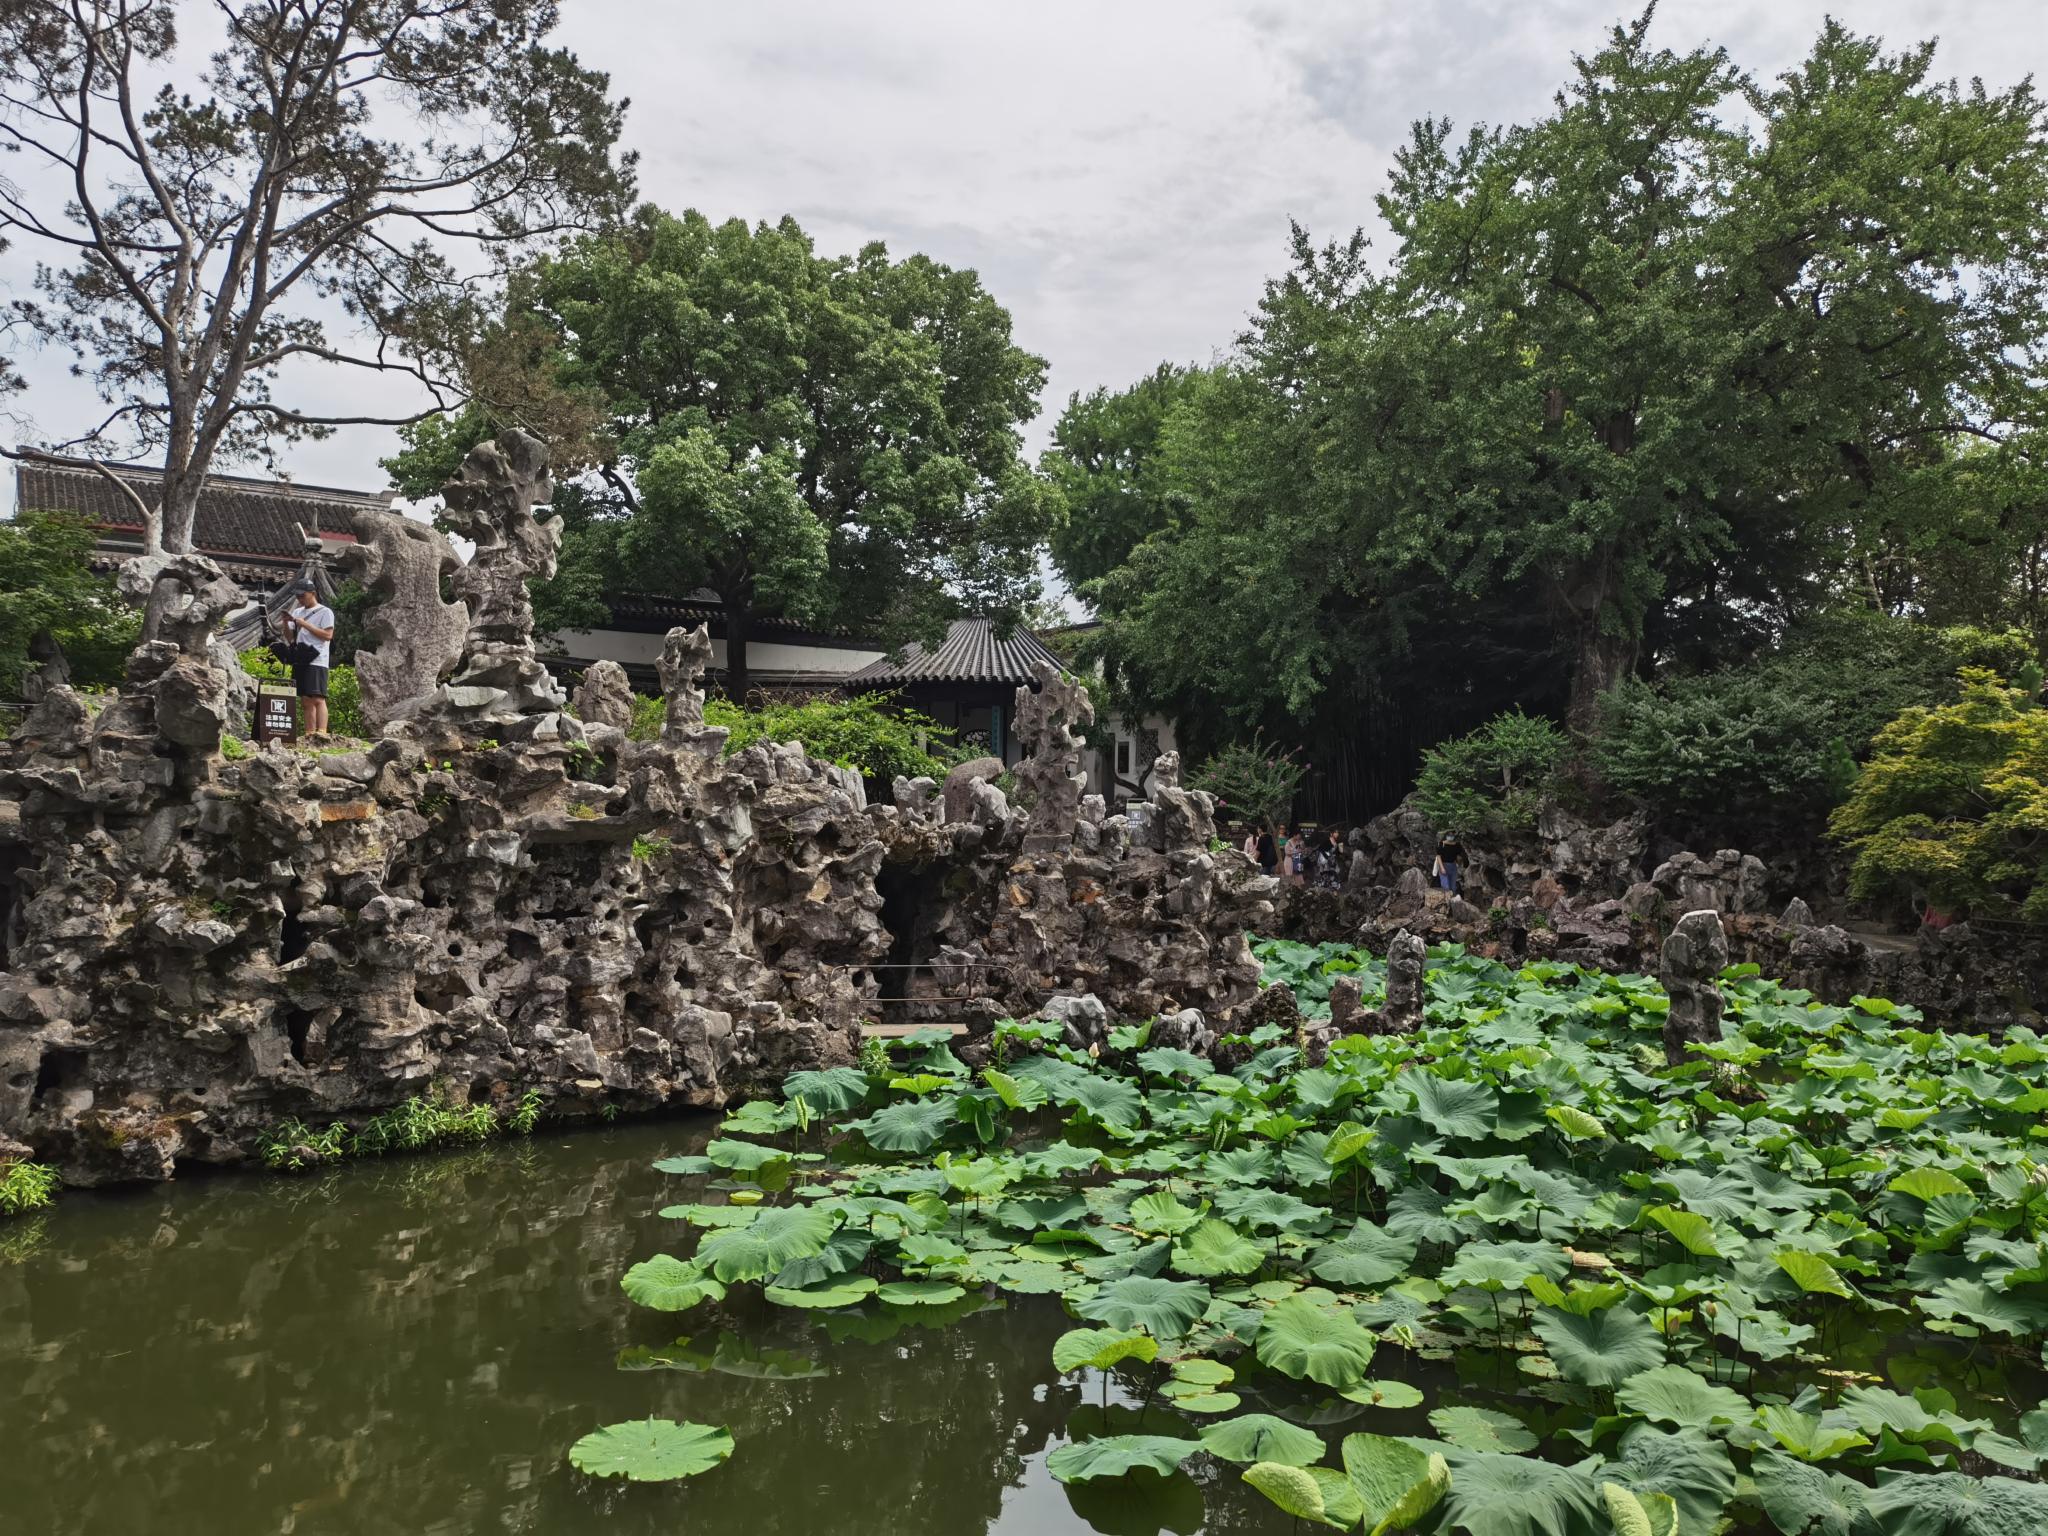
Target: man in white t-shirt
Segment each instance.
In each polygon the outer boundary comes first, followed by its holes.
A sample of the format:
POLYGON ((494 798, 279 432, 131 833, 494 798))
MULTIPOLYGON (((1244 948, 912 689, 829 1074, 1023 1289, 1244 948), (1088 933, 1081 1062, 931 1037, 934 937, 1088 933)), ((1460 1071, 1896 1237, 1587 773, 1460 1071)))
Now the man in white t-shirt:
POLYGON ((328 729, 328 683, 331 643, 337 621, 332 609, 322 603, 314 586, 303 583, 296 594, 296 605, 281 616, 286 635, 311 648, 312 660, 293 665, 294 686, 301 705, 301 729, 307 737, 325 736, 328 729))

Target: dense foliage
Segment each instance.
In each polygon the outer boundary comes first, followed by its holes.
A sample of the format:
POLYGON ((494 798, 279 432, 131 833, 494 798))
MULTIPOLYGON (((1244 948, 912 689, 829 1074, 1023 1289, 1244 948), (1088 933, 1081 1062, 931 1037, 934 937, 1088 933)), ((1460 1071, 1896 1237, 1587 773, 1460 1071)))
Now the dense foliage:
MULTIPOLYGON (((970 1072, 941 1031, 897 1041, 884 1063, 793 1073, 781 1097, 735 1110, 702 1152, 656 1165, 690 1182, 674 1206, 678 1251, 637 1262, 622 1279, 630 1299, 664 1313, 744 1319, 763 1301, 868 1340, 998 1303, 1052 1297, 1074 1318, 1046 1370, 1123 1378, 1141 1410, 1084 1410, 1047 1467, 1062 1482, 1168 1474, 1200 1457, 1216 1475, 1230 1464, 1285 1511, 1335 1527, 1513 1536, 1740 1530, 1897 1536, 2020 1536, 2048 1523, 2041 1353, 2048 1331, 2048 1181, 2033 1156, 2048 1092, 2048 1044, 2022 1028, 2001 1042, 1923 1029, 1912 1010, 1873 1000, 1832 1008, 1738 968, 1727 980, 1729 1037, 1670 1069, 1657 1045, 1666 999, 1653 981, 1544 964, 1514 970, 1449 948, 1433 952, 1425 1027, 1413 1036, 1343 1036, 1318 1066, 1275 1024, 1221 1043, 1218 1060, 1148 1044, 1146 1025, 1117 1028, 1099 1054, 1065 1048, 1057 1024, 999 1024, 994 1065, 970 1072)), ((1370 1002, 1385 984, 1380 962, 1357 950, 1261 944, 1269 975, 1312 993, 1336 971, 1357 976, 1370 1002)))
MULTIPOLYGON (((863 693, 844 698, 824 694, 802 699, 775 699, 746 709, 723 698, 707 698, 704 709, 706 724, 727 729, 727 756, 763 741, 802 742, 811 756, 857 770, 864 778, 887 784, 897 777, 943 777, 957 756, 950 729, 883 694, 863 693)), ((666 706, 662 698, 636 695, 632 737, 638 740, 658 739, 666 706)))
POLYGON ((953 733, 932 719, 881 694, 863 693, 844 698, 821 696, 800 700, 773 700, 758 708, 743 709, 722 698, 706 701, 705 722, 731 730, 725 747, 729 754, 761 741, 802 742, 810 755, 857 770, 865 778, 887 784, 897 777, 944 776, 951 760, 945 755, 953 733))
POLYGON ((95 539, 90 525, 74 515, 26 508, 12 519, 0 523, 0 701, 19 700, 23 674, 29 667, 28 646, 35 635, 47 632, 63 649, 76 686, 105 686, 119 681, 126 656, 140 632, 140 616, 121 604, 110 578, 90 570, 87 561, 95 539))
POLYGON ((645 207, 624 228, 583 236, 516 275, 505 312, 486 325, 472 384, 482 398, 460 417, 423 424, 389 466, 409 494, 431 495, 469 445, 506 420, 582 421, 580 438, 560 444, 567 468, 589 468, 556 501, 568 524, 559 576, 536 595, 540 628, 601 626, 614 593, 714 591, 727 609, 731 694, 748 695, 747 637, 755 615, 785 614, 894 640, 933 637, 961 608, 1013 618, 1037 591, 1035 551, 1055 523, 1057 499, 1020 459, 1020 425, 1034 416, 1045 363, 1012 343, 1009 314, 970 272, 870 244, 850 259, 821 255, 794 219, 752 225, 645 207))
MULTIPOLYGON (((336 665, 329 668, 329 730, 331 735, 353 738, 366 738, 370 734, 362 711, 359 679, 353 666, 336 665)), ((239 654, 243 671, 259 679, 290 682, 292 669, 266 649, 257 646, 239 654)), ((246 733, 249 722, 230 722, 241 733, 246 733)))
POLYGON ((1200 386, 1200 371, 1163 363, 1152 375, 1121 392, 1099 387, 1085 395, 1075 393, 1055 427, 1053 447, 1043 456, 1042 469, 1062 495, 1067 516, 1051 537, 1051 555, 1067 582, 1084 591, 1126 562, 1141 542, 1172 525, 1179 499, 1169 479, 1162 435, 1169 415, 1200 386))
POLYGON ((1841 802, 1876 733, 1907 708, 1950 702, 1959 692, 1955 673, 1964 666, 1985 666, 2011 677, 2031 663, 2032 643, 2023 632, 1947 629, 1866 613, 1842 613, 1801 626, 1759 659, 1706 673, 1669 677, 1654 687, 1633 681, 1608 697, 1593 751, 1604 782, 1655 807, 1702 815, 1737 817, 1788 813, 1813 815, 1841 802))
POLYGON ((1533 826, 1543 801, 1558 790, 1561 770, 1569 754, 1570 740, 1553 722, 1514 710, 1498 716, 1476 730, 1425 751, 1413 801, 1437 829, 1469 836, 1492 831, 1523 831, 1533 826))
POLYGON ((1189 786, 1216 796, 1218 808, 1229 820, 1271 824, 1285 821, 1305 771, 1296 753, 1268 745, 1257 735, 1251 741, 1232 744, 1205 759, 1189 778, 1189 786))
POLYGON ((1291 269, 1270 283, 1249 331, 1221 366, 1190 376, 1166 401, 1152 378, 1124 397, 1077 398, 1060 428, 1087 443, 1108 423, 1143 442, 1110 455, 1055 448, 1047 469, 1088 484, 1058 550, 1099 602, 1109 675, 1142 705, 1175 711, 1208 740, 1296 721, 1319 764, 1333 743, 1365 735, 1412 764, 1410 741, 1457 734, 1514 702, 1594 732, 1600 697, 1642 669, 1695 671, 1754 653, 1795 620, 1847 604, 1996 627, 2037 617, 2045 510, 2036 363, 2048 345, 2048 249, 2037 233, 2048 177, 2043 105, 2028 82, 2000 91, 1940 81, 1930 45, 1893 53, 1831 21, 1799 64, 1774 80, 1751 78, 1718 49, 1661 50, 1647 16, 1580 61, 1553 110, 1531 122, 1459 133, 1437 118, 1419 122, 1378 202, 1392 245, 1369 261, 1362 238, 1321 247, 1297 230, 1291 269), (1106 574, 1096 566, 1141 524, 1146 535, 1106 574))
POLYGON ((1871 759, 1830 825, 1854 853, 1850 894, 1866 899, 1920 896, 1948 914, 2048 922, 2048 712, 2040 708, 2034 690, 2009 687, 1987 669, 1965 669, 1960 700, 1940 707, 1909 709, 1878 735, 1871 759))

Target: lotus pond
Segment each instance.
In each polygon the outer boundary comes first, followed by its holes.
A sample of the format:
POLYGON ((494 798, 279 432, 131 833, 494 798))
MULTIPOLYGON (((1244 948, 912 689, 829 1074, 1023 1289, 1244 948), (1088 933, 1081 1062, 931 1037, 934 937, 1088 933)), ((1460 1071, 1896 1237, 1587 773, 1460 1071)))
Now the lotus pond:
MULTIPOLYGON (((760 1311, 816 1317, 837 1338, 885 1337, 911 1320, 939 1328, 1003 1301, 1015 1315, 1061 1309, 1042 1375, 1085 1390, 1045 1471, 1070 1487, 1114 1484, 1125 1507, 1158 1506, 1153 1530, 1248 1487, 1286 1517, 1346 1529, 1536 1536, 1774 1530, 1786 1536, 2023 1536, 2048 1531, 2043 1339, 2048 1332, 2048 1172, 2042 1166, 2048 1047, 2028 1033, 1993 1042, 1926 1029, 1913 1011, 1870 998, 1833 1008, 1739 968, 1727 977, 1728 1039, 1671 1069, 1658 1046, 1666 1000, 1653 981, 1542 964, 1516 970, 1451 949, 1433 955, 1426 1028, 1415 1035, 1341 1038, 1317 1064, 1279 1025, 1222 1042, 1221 1065, 1124 1027, 1084 1055, 1047 1023, 1005 1022, 991 1064, 972 1072, 942 1034, 909 1037, 886 1063, 792 1076, 780 1101, 744 1105, 700 1152, 655 1164, 687 1184, 662 1212, 678 1234, 622 1276, 628 1298, 701 1329, 760 1311)), ((658 1481, 706 1473, 749 1449, 726 1425, 649 1419, 597 1429, 570 1453, 591 1474, 658 1481)), ((1314 1007, 1340 971, 1382 991, 1378 962, 1340 947, 1266 943, 1260 955, 1314 1007)), ((697 1368, 703 1345, 687 1338, 634 1362, 697 1368)))
MULTIPOLYGON (((2032 1536, 2048 1528, 2043 1149, 2048 1047, 2028 1034, 1992 1042, 1941 1033, 1882 1001, 1835 1009, 1739 972, 1729 983, 1729 1040, 1677 1070, 1663 1064, 1656 984, 1541 965, 1515 971, 1446 949, 1433 955, 1424 1032, 1343 1040, 1319 1066, 1270 1027, 1205 1061, 1120 1029, 1096 1056, 1067 1051, 1046 1025, 1005 1024, 994 1064, 970 1071, 939 1036, 899 1042, 891 1060, 801 1077, 719 1122, 643 1124, 291 1178, 223 1177, 66 1200, 52 1214, 0 1227, 0 1530, 343 1533, 511 1531, 945 1533, 1397 1531, 1652 1536, 1719 1530, 1823 1536, 2032 1536)), ((1345 949, 1263 944, 1260 954, 1313 1008, 1342 970, 1379 990, 1376 962, 1345 949)))

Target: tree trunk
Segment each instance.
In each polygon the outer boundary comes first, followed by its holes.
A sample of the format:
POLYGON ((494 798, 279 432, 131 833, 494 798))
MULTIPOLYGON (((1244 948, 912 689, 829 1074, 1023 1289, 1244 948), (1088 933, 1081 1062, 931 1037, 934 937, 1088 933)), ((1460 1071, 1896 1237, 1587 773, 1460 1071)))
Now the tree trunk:
POLYGON ((1567 726, 1583 742, 1598 730, 1601 700, 1632 674, 1639 642, 1602 627, 1597 608, 1592 614, 1579 617, 1576 650, 1567 714, 1567 726))
POLYGON ((731 702, 745 708, 751 686, 748 647, 753 614, 750 600, 744 597, 728 596, 725 601, 726 625, 726 693, 731 702))

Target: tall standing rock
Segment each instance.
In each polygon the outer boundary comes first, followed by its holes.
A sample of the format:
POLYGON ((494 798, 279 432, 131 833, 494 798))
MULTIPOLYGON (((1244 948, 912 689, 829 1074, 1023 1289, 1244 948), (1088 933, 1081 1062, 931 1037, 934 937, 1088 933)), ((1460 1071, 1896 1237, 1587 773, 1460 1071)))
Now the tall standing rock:
POLYGON ((1388 950, 1386 991, 1383 1015, 1388 1031, 1406 1033, 1418 1029, 1424 1021, 1427 946, 1421 937, 1403 930, 1394 936, 1388 950))
POLYGON ((1719 913, 1707 908, 1690 912, 1680 919, 1662 946, 1660 978, 1671 1002, 1662 1031, 1668 1063, 1677 1066, 1688 1059, 1687 1045, 1718 1043, 1723 1037, 1721 1022, 1723 1000, 1716 982, 1729 963, 1729 947, 1719 913))
POLYGON ((1039 688, 1019 687, 1015 704, 1015 732, 1026 754, 1015 770, 1020 801, 1030 813, 1023 846, 1028 853, 1051 853, 1066 849, 1074 840, 1087 780, 1081 768, 1082 737, 1076 732, 1094 722, 1093 704, 1080 680, 1061 675, 1047 662, 1034 665, 1039 688))
POLYGON ((451 578, 451 589, 468 609, 467 635, 456 674, 440 689, 441 713, 461 726, 516 725, 524 715, 559 715, 568 699, 535 654, 529 583, 554 576, 564 523, 557 517, 541 521, 532 510, 552 499, 547 447, 533 435, 515 428, 471 449, 459 474, 444 485, 445 521, 454 532, 475 541, 475 553, 451 578))
POLYGON ((704 694, 699 681, 709 664, 712 652, 707 626, 701 624, 694 629, 676 628, 669 630, 656 666, 666 702, 661 742, 670 748, 690 748, 714 759, 720 754, 729 733, 723 728, 704 725, 704 694))
POLYGON ((443 600, 443 579, 452 582, 463 567, 447 537, 430 526, 388 511, 365 510, 350 520, 356 542, 343 549, 342 564, 375 600, 365 617, 355 661, 364 718, 373 732, 407 717, 432 700, 441 681, 451 673, 463 655, 470 621, 464 603, 443 600))
POLYGON ((627 732, 632 726, 633 696, 630 681, 624 669, 617 661, 608 658, 597 660, 585 669, 572 695, 572 703, 586 727, 599 726, 627 732))

